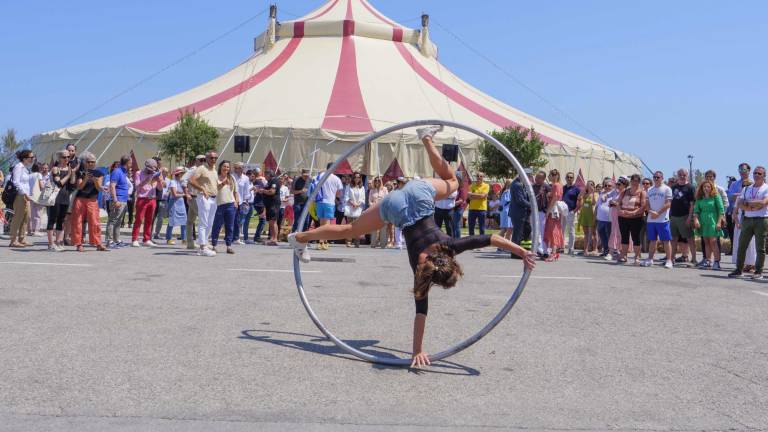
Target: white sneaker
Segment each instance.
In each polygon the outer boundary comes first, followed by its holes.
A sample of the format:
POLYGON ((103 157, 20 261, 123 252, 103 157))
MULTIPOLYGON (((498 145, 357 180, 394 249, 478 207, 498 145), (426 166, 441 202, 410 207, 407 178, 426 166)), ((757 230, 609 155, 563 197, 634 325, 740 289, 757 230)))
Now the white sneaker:
POLYGON ((312 260, 308 251, 307 244, 299 242, 296 238, 296 233, 290 233, 287 238, 289 245, 294 248, 294 252, 301 262, 308 263, 312 260))
POLYGON ((149 240, 145 242, 144 241, 143 246, 148 247, 155 247, 158 245, 156 244, 150 240, 149 240))
POLYGON ((652 261, 647 259, 643 259, 642 261, 641 259, 640 265, 643 267, 649 267, 652 265, 652 261))
POLYGON ((136 248, 141 247, 141 246, 137 239, 136 241, 131 242, 131 246, 136 248))
POLYGON ((422 140, 426 137, 430 137, 431 138, 439 132, 443 131, 443 126, 443 125, 430 127, 420 128, 416 130, 419 139, 422 140))
POLYGON ((668 259, 664 265, 664 267, 667 269, 673 269, 674 267, 674 265, 672 261, 669 260, 668 259))
POLYGON ((237 240, 235 243, 239 245, 243 245, 247 244, 245 242, 241 240, 237 240))

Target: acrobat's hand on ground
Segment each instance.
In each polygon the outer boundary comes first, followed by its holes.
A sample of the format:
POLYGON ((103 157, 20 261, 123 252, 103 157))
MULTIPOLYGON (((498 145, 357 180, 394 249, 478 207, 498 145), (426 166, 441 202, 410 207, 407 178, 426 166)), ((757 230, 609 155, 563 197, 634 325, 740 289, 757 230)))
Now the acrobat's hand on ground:
POLYGON ((427 353, 422 352, 417 354, 413 355, 413 360, 411 366, 411 368, 422 368, 420 367, 431 365, 429 358, 427 353))
POLYGON ((535 259, 536 259, 536 255, 530 252, 525 255, 524 259, 524 263, 526 270, 531 271, 535 268, 536 264, 535 259))

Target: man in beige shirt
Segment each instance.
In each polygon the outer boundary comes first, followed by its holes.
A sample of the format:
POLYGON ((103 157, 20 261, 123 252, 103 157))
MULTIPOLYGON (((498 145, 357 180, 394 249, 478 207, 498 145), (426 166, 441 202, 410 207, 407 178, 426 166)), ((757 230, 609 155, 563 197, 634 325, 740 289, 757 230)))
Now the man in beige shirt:
POLYGON ((218 156, 215 151, 210 151, 206 153, 206 163, 196 168, 194 173, 189 180, 189 186, 197 190, 197 195, 196 200, 199 222, 197 240, 197 245, 199 246, 198 255, 211 257, 217 254, 207 247, 208 239, 216 212, 217 206, 216 198, 217 192, 218 176, 216 168, 216 163, 218 156))

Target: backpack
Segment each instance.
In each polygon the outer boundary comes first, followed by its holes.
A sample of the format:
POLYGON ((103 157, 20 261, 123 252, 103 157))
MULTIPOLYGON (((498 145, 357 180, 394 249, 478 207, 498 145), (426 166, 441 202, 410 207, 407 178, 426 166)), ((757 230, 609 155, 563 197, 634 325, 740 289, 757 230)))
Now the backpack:
POLYGON ((7 208, 12 209, 15 200, 18 193, 18 190, 12 181, 12 174, 8 176, 8 179, 0 197, 0 198, 7 208))

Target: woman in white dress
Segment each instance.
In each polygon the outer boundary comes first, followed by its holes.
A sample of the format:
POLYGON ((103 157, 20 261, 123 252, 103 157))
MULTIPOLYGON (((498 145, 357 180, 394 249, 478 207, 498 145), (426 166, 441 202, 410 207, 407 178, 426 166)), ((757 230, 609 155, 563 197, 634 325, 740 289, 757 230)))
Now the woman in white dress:
MULTIPOLYGON (((344 215, 346 218, 348 224, 352 224, 361 215, 365 205, 365 190, 362 181, 362 175, 359 173, 354 173, 346 203, 344 203, 344 215)), ((356 248, 359 248, 360 242, 360 238, 358 237, 354 239, 347 239, 346 242, 347 247, 351 247, 353 241, 356 248)))

